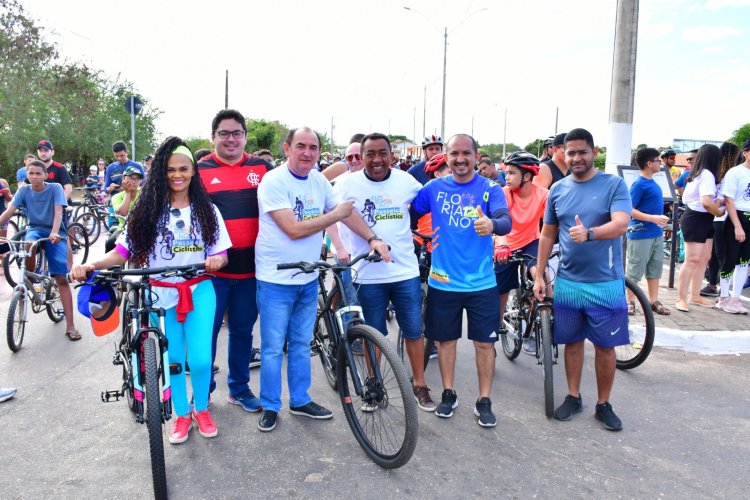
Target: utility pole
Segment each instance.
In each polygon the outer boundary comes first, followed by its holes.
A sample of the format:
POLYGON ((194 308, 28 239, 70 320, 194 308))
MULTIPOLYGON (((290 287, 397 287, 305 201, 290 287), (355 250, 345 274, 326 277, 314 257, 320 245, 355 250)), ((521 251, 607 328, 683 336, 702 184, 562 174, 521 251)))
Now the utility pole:
POLYGON ((639 0, 617 0, 617 6, 610 102, 609 136, 607 144, 607 156, 605 169, 607 173, 617 175, 617 165, 629 165, 631 160, 636 61, 639 5, 639 0))
POLYGON ((331 153, 333 153, 334 149, 334 140, 333 138, 335 126, 334 125, 334 118, 332 115, 331 122, 331 128, 330 145, 331 153))
POLYGON ((506 154, 506 141, 507 121, 507 108, 505 108, 504 114, 503 145, 503 158, 505 158, 506 154))
POLYGON ((225 108, 223 109, 228 109, 228 85, 229 87, 228 78, 228 70, 227 68, 225 75, 225 108))
POLYGON ((416 106, 414 106, 413 111, 413 131, 412 140, 415 144, 416 142, 416 106))
POLYGON ((559 107, 556 107, 556 114, 555 121, 554 134, 557 135, 558 133, 558 125, 559 111, 559 107))
POLYGON ((443 77, 442 100, 442 107, 441 130, 441 137, 444 138, 445 136, 445 118, 446 96, 446 83, 447 61, 447 26, 444 29, 444 58, 443 77))
POLYGON ((424 91, 423 114, 423 127, 422 136, 425 137, 426 135, 426 86, 425 84, 424 91))
POLYGON ((472 115, 471 126, 471 136, 474 137, 474 115, 472 115))

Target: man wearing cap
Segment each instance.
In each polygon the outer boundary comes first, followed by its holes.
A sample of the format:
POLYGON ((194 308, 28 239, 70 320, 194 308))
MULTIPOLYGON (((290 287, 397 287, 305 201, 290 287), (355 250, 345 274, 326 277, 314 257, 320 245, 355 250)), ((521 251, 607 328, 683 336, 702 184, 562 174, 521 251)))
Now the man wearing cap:
POLYGON ((565 132, 555 136, 552 146, 552 158, 540 164, 539 174, 535 177, 533 182, 539 186, 548 189, 555 183, 561 180, 570 174, 565 161, 565 132))
POLYGON ((543 141, 543 148, 542 153, 539 159, 543 162, 551 159, 553 154, 553 148, 554 140, 555 136, 551 136, 543 141))
POLYGON ((115 156, 116 161, 109 165, 106 170, 104 184, 104 190, 110 195, 116 193, 121 190, 122 180, 122 176, 125 170, 129 167, 136 167, 143 177, 144 175, 143 169, 140 164, 128 159, 128 152, 127 147, 123 141, 117 141, 112 146, 112 150, 115 156))
POLYGON ((60 184, 63 188, 64 193, 66 200, 69 200, 73 189, 71 178, 65 166, 53 160, 54 152, 53 144, 47 140, 42 140, 38 142, 36 147, 38 159, 45 164, 47 171, 47 177, 46 182, 60 184))
POLYGON ((423 156, 424 160, 413 165, 408 171, 408 173, 415 177, 424 186, 429 180, 425 167, 427 163, 434 155, 442 153, 443 149, 443 141, 440 136, 432 135, 424 138, 422 142, 423 156))

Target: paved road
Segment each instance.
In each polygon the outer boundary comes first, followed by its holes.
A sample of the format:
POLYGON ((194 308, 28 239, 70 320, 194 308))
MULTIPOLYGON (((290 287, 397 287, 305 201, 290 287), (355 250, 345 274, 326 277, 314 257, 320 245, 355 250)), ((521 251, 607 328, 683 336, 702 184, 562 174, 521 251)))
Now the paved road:
MULTIPOLYGON (((618 372, 612 403, 626 425, 622 433, 608 433, 593 419, 594 389, 591 352, 584 368, 584 412, 567 424, 544 418, 541 371, 527 355, 513 362, 498 358, 493 399, 499 426, 490 430, 477 427, 472 409, 477 384, 470 345, 465 341, 459 344, 458 381, 459 406, 453 419, 444 420, 420 411, 419 443, 412 461, 397 471, 384 471, 366 459, 349 430, 336 395, 328 388, 317 360, 313 360, 313 397, 334 411, 334 420, 321 423, 293 416, 283 409, 277 430, 265 435, 256 430, 257 416, 225 403, 226 362, 221 362, 220 383, 212 410, 220 436, 208 441, 193 431, 185 445, 166 447, 169 489, 174 498, 320 497, 397 498, 408 496, 458 498, 498 495, 510 497, 745 497, 750 451, 748 356, 706 356, 656 349, 644 365, 629 373, 618 372)), ((53 326, 44 315, 34 317, 21 352, 14 354, 0 346, 0 382, 19 387, 17 398, 0 405, 1 439, 4 460, 0 461, 0 489, 3 498, 144 498, 151 493, 146 427, 134 423, 124 402, 104 404, 99 401, 100 390, 118 388, 119 369, 111 365, 114 338, 96 338, 87 331, 83 340, 75 344, 64 337, 62 324, 53 326)), ((438 366, 432 361, 426 376, 436 398, 440 395, 438 366)), ((562 365, 555 368, 558 402, 565 393, 562 365)), ((222 334, 219 359, 225 359, 226 337, 222 334)), ((257 391, 257 373, 254 369, 251 385, 257 391)))

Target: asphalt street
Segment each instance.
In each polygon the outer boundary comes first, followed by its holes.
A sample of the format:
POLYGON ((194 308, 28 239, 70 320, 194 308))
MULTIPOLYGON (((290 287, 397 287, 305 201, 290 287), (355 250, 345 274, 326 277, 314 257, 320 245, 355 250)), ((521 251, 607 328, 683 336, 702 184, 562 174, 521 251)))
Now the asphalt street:
MULTIPOLYGON (((625 423, 622 433, 605 432, 594 418, 595 389, 592 350, 587 351, 583 384, 584 411, 565 424, 544 417, 541 367, 523 353, 515 362, 498 357, 492 399, 499 424, 492 430, 478 427, 472 409, 477 391, 472 344, 460 341, 456 386, 460 403, 452 419, 442 419, 420 410, 419 442, 412 460, 400 470, 385 471, 368 460, 351 434, 336 394, 327 385, 317 357, 313 359, 313 398, 335 412, 333 421, 313 421, 281 411, 278 429, 265 435, 256 429, 258 416, 226 403, 226 331, 222 331, 219 356, 221 371, 211 410, 220 432, 215 439, 204 439, 193 429, 187 442, 176 447, 165 441, 169 490, 172 498, 387 498, 418 497, 431 498, 502 497, 737 498, 746 497, 750 440, 748 371, 750 356, 705 356, 656 348, 643 366, 629 372, 618 372, 611 404, 625 423)), ((103 404, 98 396, 102 390, 119 388, 120 369, 111 364, 114 336, 95 338, 81 317, 77 320, 85 338, 76 344, 64 337, 64 324, 52 325, 44 313, 34 316, 19 354, 0 347, 0 384, 20 389, 13 400, 0 404, 2 456, 0 463, 1 498, 146 498, 152 495, 146 427, 135 422, 124 401, 103 404)), ((441 395, 437 361, 431 361, 426 376, 435 400, 441 395)), ((560 402, 566 394, 563 363, 555 367, 556 400, 560 402)), ((251 388, 258 391, 258 370, 252 370, 251 388)), ((4 327, 5 306, 0 321, 4 327)))

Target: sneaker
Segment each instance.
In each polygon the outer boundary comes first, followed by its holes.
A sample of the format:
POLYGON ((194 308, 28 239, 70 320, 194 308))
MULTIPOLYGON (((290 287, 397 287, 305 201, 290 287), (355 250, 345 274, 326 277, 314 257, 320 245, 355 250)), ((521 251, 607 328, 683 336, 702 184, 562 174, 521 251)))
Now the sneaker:
POLYGON ((474 410, 474 414, 478 417, 478 424, 483 427, 496 427, 496 419, 491 410, 491 398, 483 397, 476 402, 474 410))
POLYGON ((744 305, 739 297, 732 297, 732 299, 733 303, 739 314, 748 314, 748 310, 744 305))
POLYGON ((618 431, 622 430, 622 422, 615 414, 611 405, 607 402, 596 405, 595 418, 601 422, 604 429, 612 431, 618 431))
POLYGON ((706 297, 718 297, 719 293, 717 288, 710 285, 706 285, 700 292, 700 295, 706 297))
POLYGON ((290 407, 290 413, 296 415, 305 416, 314 419, 319 419, 323 420, 330 419, 334 416, 331 411, 319 405, 313 401, 311 401, 305 405, 296 407, 290 407))
POLYGON ((195 422, 201 436, 205 438, 214 438, 218 433, 217 428, 208 410, 206 410, 199 412, 193 412, 192 417, 195 422))
POLYGON ((523 340, 522 349, 524 353, 532 356, 536 356, 536 341, 534 337, 530 337, 523 340))
POLYGON ((435 413, 438 417, 445 418, 449 418, 453 416, 453 410, 458 406, 457 399, 457 394, 455 390, 449 389, 445 389, 442 394, 442 399, 440 404, 436 407, 435 413))
POLYGON ((252 412, 257 412, 262 410, 259 398, 255 396, 251 390, 247 390, 249 391, 242 395, 238 396, 227 395, 227 400, 230 404, 242 406, 245 411, 252 412))
POLYGON ((192 424, 192 420, 190 416, 179 416, 174 422, 168 437, 171 444, 180 444, 186 441, 192 424))
POLYGON ((426 386, 414 386, 413 391, 415 399, 420 409, 430 412, 435 411, 436 405, 431 398, 429 394, 430 389, 426 386))
POLYGON ((433 344, 432 349, 431 348, 429 359, 436 359, 438 356, 438 351, 437 344, 433 344))
POLYGON ((720 310, 730 314, 739 314, 740 311, 736 307, 734 302, 731 297, 720 297, 716 303, 715 307, 720 310))
POLYGON ((258 422, 258 429, 263 432, 269 432, 275 429, 276 426, 278 413, 274 411, 270 410, 263 410, 258 422))
POLYGON ((249 368, 253 368, 258 367, 261 365, 261 360, 260 349, 256 348, 252 348, 251 353, 249 365, 249 368))
POLYGON ((14 388, 4 388, 0 387, 0 402, 3 402, 10 399, 16 394, 17 390, 14 388))
POLYGON ((564 402, 554 411, 554 419, 561 421, 569 421, 574 413, 580 413, 582 410, 582 399, 580 395, 577 398, 569 394, 565 398, 564 402))

